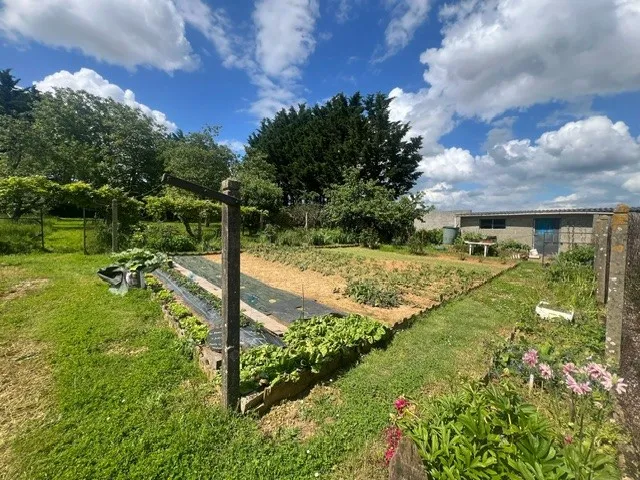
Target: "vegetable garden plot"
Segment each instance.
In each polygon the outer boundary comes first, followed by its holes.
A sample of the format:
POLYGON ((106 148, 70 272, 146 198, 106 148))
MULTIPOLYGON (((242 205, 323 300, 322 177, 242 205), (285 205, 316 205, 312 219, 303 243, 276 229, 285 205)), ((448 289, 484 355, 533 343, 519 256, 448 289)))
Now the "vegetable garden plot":
MULTIPOLYGON (((183 303, 197 315, 205 320, 209 326, 209 332, 206 342, 213 350, 220 351, 222 347, 222 320, 219 303, 214 301, 210 297, 204 298, 194 293, 195 289, 189 289, 186 285, 190 280, 186 279, 179 281, 180 274, 157 270, 153 273, 164 285, 178 295, 183 303)), ((249 348, 267 344, 282 346, 285 345, 278 336, 256 324, 244 316, 241 320, 240 341, 242 348, 249 348)))
MULTIPOLYGON (((495 265, 471 264, 418 257, 413 261, 397 260, 388 260, 388 255, 379 259, 330 249, 262 246, 241 254, 241 268, 244 273, 274 288, 298 294, 304 289, 306 298, 311 299, 340 311, 355 313, 372 317, 390 324, 397 324, 412 316, 480 285, 512 265, 495 265)), ((210 255, 205 257, 219 265, 220 255, 210 255)))
MULTIPOLYGON (((298 319, 333 314, 342 314, 343 310, 321 304, 313 300, 302 296, 302 289, 297 292, 285 291, 271 286, 245 274, 241 274, 241 300, 257 310, 268 315, 271 315, 285 324, 290 324, 298 319)), ((222 267, 220 263, 210 261, 203 257, 193 256, 173 256, 175 262, 207 280, 217 286, 221 286, 222 267)))

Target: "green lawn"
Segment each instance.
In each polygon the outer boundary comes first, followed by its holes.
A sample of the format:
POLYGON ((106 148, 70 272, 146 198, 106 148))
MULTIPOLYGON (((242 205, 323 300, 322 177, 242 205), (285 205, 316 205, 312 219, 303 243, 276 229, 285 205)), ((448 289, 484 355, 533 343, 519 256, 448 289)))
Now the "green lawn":
POLYGON ((1 393, 0 438, 11 438, 10 442, 0 441, 0 477, 29 479, 50 478, 186 478, 246 479, 307 478, 385 478, 379 458, 381 432, 387 423, 391 402, 400 394, 421 398, 442 390, 461 374, 478 375, 485 369, 484 341, 512 326, 524 309, 531 309, 537 300, 541 274, 538 265, 524 263, 470 294, 422 317, 409 329, 398 334, 388 348, 366 355, 361 363, 314 392, 302 402, 291 402, 297 409, 274 437, 264 437, 257 419, 226 414, 218 405, 216 393, 163 320, 160 309, 146 291, 132 292, 125 297, 111 296, 94 272, 108 262, 108 257, 77 254, 41 254, 37 255, 0 257, 0 375, 10 381, 1 393), (30 284, 21 295, 9 290, 24 280, 48 279, 46 283, 30 284), (30 401, 30 415, 24 415, 24 399, 30 401), (306 426, 311 433, 301 441, 306 426))

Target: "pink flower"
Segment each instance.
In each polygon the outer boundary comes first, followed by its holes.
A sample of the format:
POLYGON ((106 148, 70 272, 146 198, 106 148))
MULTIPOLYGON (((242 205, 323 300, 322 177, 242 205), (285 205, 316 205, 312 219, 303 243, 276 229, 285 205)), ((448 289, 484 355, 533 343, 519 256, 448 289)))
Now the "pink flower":
POLYGON ((522 358, 523 362, 531 367, 534 367, 538 362, 538 352, 534 349, 530 349, 524 354, 522 358))
POLYGON ((628 385, 624 383, 624 379, 617 376, 617 375, 606 372, 601 379, 601 383, 605 390, 609 391, 614 390, 619 394, 624 394, 628 385))
POLYGON ((573 442, 573 436, 571 435, 566 435, 564 438, 564 444, 567 445, 572 444, 573 442))
POLYGON ((578 370, 574 363, 569 362, 571 363, 566 363, 563 367, 563 373, 566 375, 573 374, 571 373, 576 373, 578 370))
POLYGON ((567 386, 572 392, 580 396, 585 394, 591 392, 591 388, 589 382, 577 382, 573 376, 569 374, 565 374, 565 378, 567 386))
POLYGON ((586 372, 592 380, 601 380, 607 372, 605 367, 599 364, 593 362, 586 365, 586 372))
POLYGON ((541 375, 543 379, 548 380, 552 378, 553 376, 553 371, 551 367, 547 364, 546 363, 543 363, 539 364, 539 370, 541 375))
POLYGON ((403 397, 400 397, 394 401, 394 406, 398 412, 398 413, 402 413, 403 412, 405 408, 409 406, 409 402, 403 397))

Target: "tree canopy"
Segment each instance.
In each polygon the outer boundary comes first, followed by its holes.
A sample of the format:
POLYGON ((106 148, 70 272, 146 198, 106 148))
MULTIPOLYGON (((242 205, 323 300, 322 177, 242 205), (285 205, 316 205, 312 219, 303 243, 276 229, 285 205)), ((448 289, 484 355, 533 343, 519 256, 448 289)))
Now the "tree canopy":
POLYGON ((229 177, 231 168, 237 161, 235 154, 226 146, 218 144, 215 140, 219 131, 219 127, 207 126, 200 131, 185 134, 180 131, 171 135, 165 144, 161 155, 164 165, 165 171, 172 173, 179 177, 199 184, 216 191, 220 189, 221 183, 224 179, 229 177))
POLYGON ((311 193, 323 197, 329 186, 343 182, 346 169, 357 167, 361 180, 370 180, 388 189, 397 197, 409 191, 419 176, 416 170, 421 157, 419 153, 422 143, 421 137, 406 138, 409 131, 409 124, 391 121, 389 109, 390 99, 382 93, 373 94, 363 97, 359 92, 349 97, 340 93, 323 105, 307 106, 303 104, 277 113, 273 119, 264 119, 256 132, 249 137, 248 142, 250 147, 265 154, 266 161, 275 167, 277 183, 282 189, 286 201, 292 203, 311 193))

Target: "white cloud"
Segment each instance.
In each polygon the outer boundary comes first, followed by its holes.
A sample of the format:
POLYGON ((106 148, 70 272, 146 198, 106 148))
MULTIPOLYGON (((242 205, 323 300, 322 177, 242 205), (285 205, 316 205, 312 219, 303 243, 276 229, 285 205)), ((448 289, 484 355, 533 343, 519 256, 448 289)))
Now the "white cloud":
POLYGON ((388 58, 407 46, 412 39, 416 30, 427 18, 430 7, 430 0, 401 0, 399 2, 394 0, 395 5, 392 12, 392 17, 385 31, 385 44, 386 50, 384 54, 374 61, 382 61, 388 58))
POLYGON ((435 179, 450 183, 463 181, 467 181, 472 178, 475 172, 475 160, 468 150, 454 147, 446 149, 441 153, 434 156, 424 156, 419 165, 418 169, 426 179, 435 179))
POLYGON ((236 154, 245 154, 245 143, 234 139, 228 140, 224 139, 217 142, 221 145, 226 146, 236 154))
POLYGON ((185 36, 184 20, 172 0, 4 0, 0 12, 0 30, 11 40, 31 39, 52 46, 81 50, 84 54, 112 64, 121 65, 130 69, 140 65, 150 66, 171 72, 180 69, 194 69, 198 63, 198 58, 193 54, 189 43, 185 36))
POLYGON ((623 183, 623 188, 624 188, 630 192, 638 194, 640 194, 640 173, 636 173, 623 183))
POLYGON ((538 196, 553 188, 570 189, 570 194, 558 196, 542 202, 547 206, 578 206, 612 204, 620 201, 633 204, 640 204, 640 138, 632 137, 626 124, 622 122, 613 122, 606 116, 593 116, 584 120, 567 123, 557 130, 545 132, 535 141, 528 139, 516 139, 497 145, 486 154, 473 157, 467 149, 450 148, 437 155, 423 157, 420 167, 424 174, 420 181, 427 184, 425 190, 432 202, 461 207, 472 207, 477 210, 531 207, 541 204, 538 196), (478 184, 477 190, 456 190, 455 183, 478 184))
POLYGON ((454 109, 442 102, 427 89, 423 89, 415 93, 405 92, 399 88, 394 88, 388 95, 393 98, 390 105, 390 117, 392 121, 410 122, 411 126, 410 135, 419 135, 423 137, 423 143, 422 154, 429 155, 440 153, 443 149, 438 143, 439 138, 453 129, 455 125, 453 119, 454 109))
POLYGON ((300 73, 299 66, 304 63, 315 48, 315 40, 313 35, 316 20, 319 15, 319 9, 317 0, 258 0, 253 16, 254 22, 257 30, 256 47, 256 58, 263 71, 269 76, 289 79, 299 77, 300 73))
POLYGON ((445 103, 453 105, 458 114, 469 116, 478 115, 486 121, 511 108, 520 108, 553 100, 569 100, 588 95, 599 95, 634 90, 640 87, 640 32, 640 2, 636 0, 591 0, 587 2, 568 0, 485 0, 449 6, 441 13, 446 22, 441 47, 427 49, 420 58, 427 67, 424 76, 433 91, 445 103))
POLYGON ((42 92, 47 92, 52 91, 56 88, 69 88, 73 90, 84 90, 94 95, 105 98, 111 98, 116 101, 140 110, 146 115, 151 117, 158 123, 166 127, 168 131, 175 131, 177 128, 176 124, 168 120, 164 113, 153 109, 136 101, 134 92, 128 89, 124 90, 116 84, 111 83, 93 70, 87 68, 83 68, 73 74, 68 71, 63 70, 47 76, 42 80, 34 83, 37 89, 42 92))

